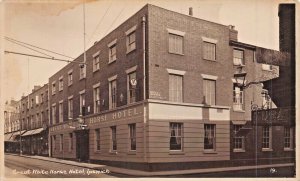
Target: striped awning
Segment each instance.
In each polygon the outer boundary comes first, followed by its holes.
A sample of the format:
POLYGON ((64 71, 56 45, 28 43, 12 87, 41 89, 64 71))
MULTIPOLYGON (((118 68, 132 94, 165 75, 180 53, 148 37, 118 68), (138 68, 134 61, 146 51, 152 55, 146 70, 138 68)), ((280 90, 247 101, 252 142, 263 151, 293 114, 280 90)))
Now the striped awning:
POLYGON ((22 135, 22 137, 27 136, 33 135, 41 133, 44 129, 42 128, 38 128, 33 130, 28 130, 27 132, 22 135))

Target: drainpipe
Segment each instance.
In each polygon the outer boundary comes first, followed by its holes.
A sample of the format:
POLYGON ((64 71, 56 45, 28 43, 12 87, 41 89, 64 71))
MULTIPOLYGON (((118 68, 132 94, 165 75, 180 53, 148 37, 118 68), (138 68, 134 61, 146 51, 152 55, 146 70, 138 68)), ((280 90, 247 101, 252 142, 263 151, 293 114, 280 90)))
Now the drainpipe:
POLYGON ((142 39, 143 59, 143 103, 144 115, 143 120, 144 118, 143 130, 144 142, 143 146, 144 150, 144 160, 147 164, 147 153, 146 151, 147 147, 146 143, 147 143, 146 127, 147 119, 147 111, 145 103, 146 99, 146 43, 145 39, 146 33, 146 16, 143 16, 142 19, 142 39))

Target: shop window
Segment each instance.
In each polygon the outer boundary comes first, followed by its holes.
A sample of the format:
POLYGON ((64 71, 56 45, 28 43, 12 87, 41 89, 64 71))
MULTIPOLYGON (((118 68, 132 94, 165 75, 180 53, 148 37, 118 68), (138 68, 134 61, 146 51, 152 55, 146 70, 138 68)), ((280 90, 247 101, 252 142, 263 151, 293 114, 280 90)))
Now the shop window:
POLYGON ((116 151, 117 149, 117 137, 116 126, 112 126, 111 129, 111 151, 116 151))
POLYGON ((95 138, 96 142, 96 151, 100 151, 101 147, 100 146, 100 129, 95 129, 95 133, 96 139, 95 138))

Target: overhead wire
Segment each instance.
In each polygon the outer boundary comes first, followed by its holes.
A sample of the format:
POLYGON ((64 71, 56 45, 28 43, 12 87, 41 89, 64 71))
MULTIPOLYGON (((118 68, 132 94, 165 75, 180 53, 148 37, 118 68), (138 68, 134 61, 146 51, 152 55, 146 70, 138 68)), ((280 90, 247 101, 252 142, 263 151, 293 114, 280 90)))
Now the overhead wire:
POLYGON ((54 54, 55 54, 69 58, 74 59, 74 58, 63 54, 59 53, 49 50, 48 50, 44 48, 39 47, 28 43, 24 42, 11 38, 10 38, 6 36, 4 37, 9 41, 10 40, 20 43, 30 46, 36 48, 46 51, 50 52, 54 54))
POLYGON ((124 10, 126 6, 127 5, 123 6, 123 8, 122 9, 113 21, 109 27, 105 32, 104 35, 106 35, 108 31, 109 31, 116 21, 120 16, 124 10))
POLYGON ((89 44, 90 42, 98 28, 102 22, 107 13, 110 8, 112 4, 112 1, 106 10, 103 16, 102 16, 95 29, 91 35, 88 41, 89 44))

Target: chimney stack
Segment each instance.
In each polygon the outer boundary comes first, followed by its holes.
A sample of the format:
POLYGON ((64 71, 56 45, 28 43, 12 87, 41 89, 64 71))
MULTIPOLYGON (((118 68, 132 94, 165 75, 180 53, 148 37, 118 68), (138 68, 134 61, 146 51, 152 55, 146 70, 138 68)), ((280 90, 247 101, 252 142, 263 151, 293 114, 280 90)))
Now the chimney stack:
POLYGON ((193 16, 193 8, 191 6, 189 9, 189 15, 192 16, 193 16))

